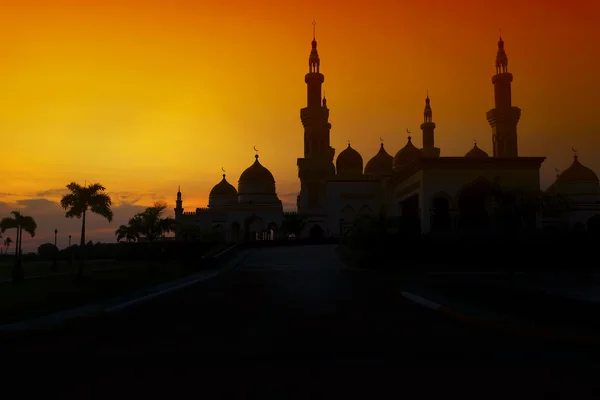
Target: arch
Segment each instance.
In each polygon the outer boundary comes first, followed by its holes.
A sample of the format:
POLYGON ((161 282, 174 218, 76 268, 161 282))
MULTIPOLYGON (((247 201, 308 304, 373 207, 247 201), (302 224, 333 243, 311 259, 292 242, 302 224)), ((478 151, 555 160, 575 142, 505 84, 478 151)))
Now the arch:
POLYGON ((587 220, 587 230, 589 234, 595 237, 600 237, 600 214, 596 214, 592 216, 587 220))
POLYGON ((444 191, 437 191, 432 197, 431 195, 430 204, 430 208, 433 209, 435 208, 435 204, 438 200, 439 198, 443 198, 447 200, 448 205, 449 209, 453 209, 457 206, 454 199, 451 195, 444 191))
POLYGON ((263 219, 255 215, 251 215, 245 219, 244 223, 246 238, 248 240, 256 240, 264 232, 265 228, 263 219))
POLYGON ((323 228, 318 224, 314 224, 310 229, 309 234, 311 239, 323 239, 324 237, 325 232, 323 228))
POLYGON ((449 231, 452 227, 452 221, 450 213, 451 205, 451 198, 446 195, 438 195, 433 197, 431 201, 432 205, 431 206, 432 215, 431 216, 431 227, 433 231, 449 231))
POLYGON ((217 232, 224 232, 224 227, 219 223, 212 225, 212 229, 217 232))
POLYGON ((269 234, 271 240, 275 240, 279 235, 279 228, 276 222, 272 221, 267 224, 267 228, 268 236, 269 234))
POLYGON ((345 205, 347 206, 343 207, 340 213, 340 219, 344 221, 345 222, 352 222, 355 218, 355 213, 354 208, 350 205, 345 205))
POLYGON ((493 201, 493 197, 497 191, 494 185, 486 179, 482 177, 478 178, 462 187, 458 192, 457 199, 461 227, 467 229, 481 229, 488 228, 491 223, 491 214, 493 201))
POLYGON ((231 224, 230 228, 231 232, 232 240, 236 241, 240 239, 240 237, 241 225, 236 221, 235 221, 231 224))
POLYGON ((358 213, 359 218, 360 217, 367 216, 373 216, 374 214, 374 213, 371 208, 367 205, 363 205, 360 209, 358 213))

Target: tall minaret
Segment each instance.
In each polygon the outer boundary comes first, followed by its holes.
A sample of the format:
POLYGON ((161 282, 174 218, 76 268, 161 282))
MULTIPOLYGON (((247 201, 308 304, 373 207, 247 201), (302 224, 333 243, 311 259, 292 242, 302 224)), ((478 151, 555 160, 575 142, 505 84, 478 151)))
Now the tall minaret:
POLYGON ((176 206, 174 210, 175 214, 175 218, 176 220, 182 215, 184 210, 182 206, 182 196, 180 191, 180 187, 179 185, 177 195, 176 206))
MULTIPOLYGON (((324 76, 320 71, 320 60, 317 48, 317 43, 315 35, 315 22, 313 22, 313 34, 312 47, 309 58, 309 71, 305 76, 305 82, 307 86, 307 106, 301 110, 301 120, 304 127, 304 158, 311 158, 317 156, 328 155, 332 150, 330 150, 330 131, 331 125, 328 121, 329 111, 327 107, 326 100, 322 98, 322 85, 324 81, 324 76)), ((333 153, 331 153, 331 159, 333 159, 333 153)))
POLYGON ((434 130, 436 126, 432 119, 432 111, 430 103, 430 99, 427 91, 427 96, 425 100, 424 121, 420 127, 422 131, 422 141, 423 145, 422 154, 428 157, 439 157, 440 153, 440 149, 435 147, 434 142, 434 130))
POLYGON ((487 112, 487 119, 492 129, 493 153, 493 157, 518 157, 517 128, 521 113, 520 108, 512 106, 511 93, 511 83, 513 79, 513 75, 508 72, 508 59, 504 47, 504 42, 500 35, 496 60, 496 73, 491 80, 494 85, 495 108, 487 112))
POLYGON ((326 99, 322 97, 322 85, 324 81, 324 76, 320 71, 320 61, 315 33, 315 22, 313 22, 313 35, 312 46, 308 62, 309 70, 305 77, 305 82, 307 86, 307 105, 299 111, 304 129, 304 153, 302 158, 298 158, 298 173, 301 183, 301 188, 297 203, 299 212, 307 214, 316 213, 324 207, 324 203, 327 179, 335 175, 335 168, 333 161, 335 150, 330 145, 330 133, 331 125, 328 120, 329 112, 326 99))

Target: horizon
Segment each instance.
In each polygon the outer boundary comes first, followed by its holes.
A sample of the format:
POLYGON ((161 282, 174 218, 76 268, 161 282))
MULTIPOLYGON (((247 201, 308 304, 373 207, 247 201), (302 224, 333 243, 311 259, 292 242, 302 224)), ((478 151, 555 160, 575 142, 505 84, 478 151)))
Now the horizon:
MULTIPOLYGON (((600 122, 592 118, 600 101, 594 94, 600 90, 600 81, 588 79, 595 74, 594 53, 577 49, 594 47, 600 39, 600 32, 587 29, 600 5, 577 0, 566 4, 556 1, 505 2, 501 8, 469 0, 449 4, 439 0, 429 1, 427 9, 415 0, 400 5, 387 2, 339 1, 274 3, 266 0, 223 5, 201 1, 146 2, 134 1, 123 4, 115 0, 79 4, 66 0, 59 0, 50 5, 42 1, 22 1, 0 16, 4 58, 0 71, 8 83, 1 97, 0 130, 5 133, 5 147, 20 149, 6 154, 7 176, 0 194, 0 218, 17 209, 36 219, 39 228, 34 238, 24 235, 23 252, 37 251, 39 244, 54 241, 54 229, 58 229, 58 248, 66 247, 70 233, 74 244, 79 242, 81 220, 64 218, 64 211, 57 203, 69 182, 100 182, 113 200, 114 219, 111 224, 94 215, 87 220, 86 241, 114 242, 114 231, 136 213, 158 201, 166 201, 172 216, 177 188, 180 184, 186 211, 206 206, 209 190, 220 181, 223 167, 229 182, 236 186, 239 175, 254 162, 254 145, 259 149, 260 162, 274 174, 278 193, 286 211, 294 210, 299 186, 295 159, 302 156, 303 129, 298 112, 306 103, 305 75, 314 21, 332 126, 331 141, 338 155, 350 141, 366 162, 378 152, 381 138, 391 156, 405 145, 409 128, 416 146, 421 145, 420 124, 427 90, 431 99, 437 142, 443 156, 463 156, 474 144, 491 153, 491 130, 484 114, 493 107, 492 77, 500 27, 513 75, 513 103, 524 111, 518 127, 520 156, 547 156, 540 173, 542 189, 552 184, 556 168, 562 171, 571 164, 575 147, 583 164, 600 172, 600 159, 593 157, 600 147, 600 122)), ((14 238, 14 232, 8 231, 2 236, 14 238)))

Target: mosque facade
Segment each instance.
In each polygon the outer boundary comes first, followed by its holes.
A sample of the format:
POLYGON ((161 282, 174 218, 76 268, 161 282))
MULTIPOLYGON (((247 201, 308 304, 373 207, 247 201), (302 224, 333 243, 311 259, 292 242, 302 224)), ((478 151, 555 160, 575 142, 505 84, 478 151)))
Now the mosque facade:
MULTIPOLYGON (((463 156, 441 156, 441 150, 435 144, 435 127, 430 97, 426 97, 422 125, 422 148, 416 147, 409 136, 406 145, 392 155, 388 153, 382 142, 374 156, 364 166, 362 155, 349 145, 336 157, 330 139, 329 107, 321 91, 325 76, 321 73, 316 40, 314 36, 305 81, 307 88, 307 105, 299 111, 303 129, 303 156, 297 160, 300 191, 297 197, 297 213, 305 219, 305 230, 301 236, 328 237, 343 235, 361 215, 375 215, 383 211, 388 216, 414 217, 420 226, 421 234, 440 228, 453 229, 462 221, 491 214, 495 205, 492 193, 499 190, 518 190, 531 193, 540 193, 540 168, 546 157, 519 157, 517 129, 522 110, 512 104, 511 87, 513 76, 508 70, 508 59, 502 38, 498 42, 495 73, 492 77, 495 106, 485 114, 492 131, 492 155, 476 144, 463 156)), ((241 174, 237 188, 228 182, 226 176, 210 191, 208 207, 185 213, 180 190, 177 194, 175 214, 176 221, 194 223, 204 228, 222 230, 230 239, 245 238, 272 239, 281 228, 285 215, 281 201, 277 195, 274 176, 259 160, 256 154, 254 163, 241 174)), ((591 216, 600 213, 600 187, 597 175, 590 169, 582 165, 576 155, 574 161, 543 194, 548 210, 537 217, 537 225, 585 223, 591 216)))

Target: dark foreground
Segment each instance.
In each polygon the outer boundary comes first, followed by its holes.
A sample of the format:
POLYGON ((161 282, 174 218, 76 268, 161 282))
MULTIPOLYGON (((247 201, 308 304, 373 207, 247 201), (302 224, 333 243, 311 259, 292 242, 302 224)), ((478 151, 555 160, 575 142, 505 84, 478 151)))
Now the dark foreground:
POLYGON ((538 339, 515 338, 458 322, 407 300, 400 295, 402 280, 387 273, 347 270, 337 261, 333 246, 298 246, 254 250, 244 262, 236 268, 186 290, 162 297, 138 307, 78 326, 4 340, 1 345, 4 351, 35 354, 60 354, 64 356, 124 356, 128 355, 149 356, 166 355, 180 357, 180 361, 193 356, 195 365, 222 363, 233 361, 246 363, 263 362, 369 362, 426 365, 434 360, 440 363, 484 362, 490 365, 505 362, 513 364, 594 360, 598 354, 595 349, 568 344, 543 342, 538 339))

